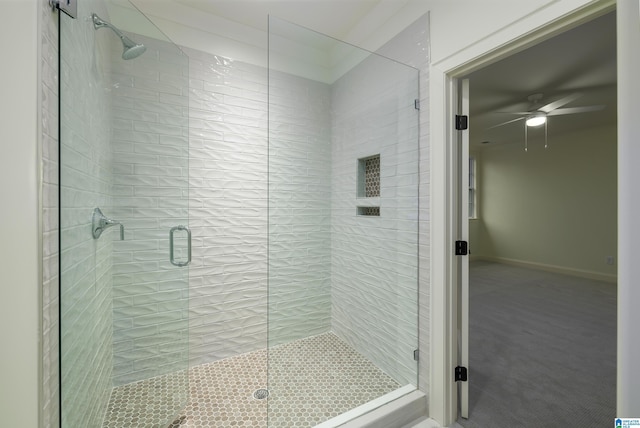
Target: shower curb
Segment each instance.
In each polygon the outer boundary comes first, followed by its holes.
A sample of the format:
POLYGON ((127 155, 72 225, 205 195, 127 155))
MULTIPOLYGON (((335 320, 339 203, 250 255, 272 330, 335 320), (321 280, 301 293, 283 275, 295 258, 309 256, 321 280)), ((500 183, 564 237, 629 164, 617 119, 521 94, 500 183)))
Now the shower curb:
POLYGON ((361 416, 351 420, 339 426, 341 428, 399 428, 404 427, 421 418, 427 417, 427 399, 425 394, 419 390, 415 390, 377 408, 361 416))

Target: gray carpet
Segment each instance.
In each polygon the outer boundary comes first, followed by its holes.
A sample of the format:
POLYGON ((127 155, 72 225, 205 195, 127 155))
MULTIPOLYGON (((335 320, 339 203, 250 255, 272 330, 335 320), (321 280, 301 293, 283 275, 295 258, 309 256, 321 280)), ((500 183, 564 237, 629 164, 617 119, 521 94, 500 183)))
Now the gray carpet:
POLYGON ((616 285, 608 283, 488 262, 472 262, 470 273, 470 416, 468 420, 459 418, 458 423, 464 428, 566 427, 611 427, 615 416, 616 388, 616 285))

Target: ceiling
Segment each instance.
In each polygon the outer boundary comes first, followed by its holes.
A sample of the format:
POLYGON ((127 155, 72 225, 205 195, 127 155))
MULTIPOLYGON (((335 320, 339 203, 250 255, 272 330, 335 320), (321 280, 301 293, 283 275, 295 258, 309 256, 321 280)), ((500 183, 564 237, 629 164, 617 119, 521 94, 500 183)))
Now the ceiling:
MULTIPOLYGON (((542 103, 546 104, 578 92, 583 96, 561 108, 606 104, 603 111, 549 117, 547 130, 551 143, 554 136, 589 126, 597 126, 616 123, 616 45, 615 12, 611 12, 477 71, 469 75, 471 92, 470 103, 471 146, 478 149, 498 144, 524 143, 524 123, 520 121, 492 129, 488 128, 518 117, 504 112, 528 111, 530 107, 527 97, 538 92, 544 95, 542 103)), ((147 15, 192 26, 201 32, 221 36, 212 45, 221 50, 225 39, 234 40, 230 47, 237 52, 239 43, 256 46, 264 43, 267 32, 267 15, 271 15, 344 41, 357 45, 381 32, 381 28, 413 0, 130 0, 147 15)), ((544 127, 530 129, 529 139, 544 138, 544 127)))
MULTIPOLYGON (((524 124, 522 120, 492 129, 486 129, 498 124, 514 119, 520 116, 501 112, 529 111, 528 96, 538 93, 545 95, 541 104, 547 104, 574 93, 582 93, 581 97, 561 108, 595 105, 607 105, 602 111, 549 117, 547 127, 548 137, 551 144, 553 136, 591 126, 599 126, 616 123, 616 46, 615 11, 598 18, 468 75, 470 82, 470 133, 471 147, 478 149, 498 144, 515 143, 524 144, 524 124)), ((529 129, 529 141, 544 141, 544 126, 529 129)))
MULTIPOLYGON (((297 24, 343 40, 355 26, 378 6, 383 1, 377 0, 278 0, 173 0, 178 3, 207 13, 223 17, 233 22, 239 23, 254 28, 267 31, 267 25, 266 16, 273 15, 297 24)), ((396 6, 401 6, 406 2, 398 1, 396 6)))
MULTIPOLYGON (((130 0, 132 4, 154 23, 167 37, 177 44, 235 60, 267 67, 265 51, 268 38, 268 17, 278 18, 281 23, 287 22, 312 31, 298 32, 287 48, 278 54, 292 57, 307 69, 299 71, 303 76, 321 81, 333 81, 326 69, 341 67, 344 60, 343 46, 350 44, 373 52, 426 12, 426 3, 422 0, 130 0), (303 33, 314 39, 313 44, 301 38, 303 33), (313 32, 329 36, 321 38, 311 36, 313 32), (334 39, 345 43, 335 43, 334 39)), ((138 32, 141 23, 128 23, 126 19, 117 20, 118 25, 126 30, 138 32)), ((109 0, 124 7, 129 0, 109 0)), ((120 15, 132 15, 129 11, 120 15)))
MULTIPOLYGON (((266 39, 268 22, 266 16, 273 16, 343 41, 372 50, 372 46, 363 46, 363 42, 371 43, 371 39, 387 38, 386 32, 396 27, 394 24, 410 19, 399 31, 415 20, 417 16, 404 16, 408 5, 415 4, 416 0, 129 0, 148 17, 159 18, 166 22, 180 23, 201 32, 249 44, 260 45, 266 39), (397 15, 404 10, 403 19, 397 15)), ((123 2, 128 0, 110 0, 114 2, 123 2)))

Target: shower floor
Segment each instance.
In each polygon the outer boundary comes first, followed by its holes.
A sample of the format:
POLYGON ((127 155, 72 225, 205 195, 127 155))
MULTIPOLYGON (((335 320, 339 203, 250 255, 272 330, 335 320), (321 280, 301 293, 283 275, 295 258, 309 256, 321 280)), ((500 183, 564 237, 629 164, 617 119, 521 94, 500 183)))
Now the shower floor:
MULTIPOLYGON (((267 349, 261 350, 194 367, 189 370, 190 397, 185 409, 168 428, 208 428, 245 427, 260 428, 311 427, 397 389, 400 385, 331 332, 275 347, 269 350, 269 361, 267 366, 267 349), (267 387, 267 367, 269 371, 268 383, 269 395, 267 399, 257 400, 253 395, 256 390, 267 387)), ((174 374, 113 388, 103 428, 145 427, 163 428, 156 421, 172 417, 166 413, 172 408, 171 403, 180 402, 180 397, 173 394, 186 380, 184 375, 174 374)))

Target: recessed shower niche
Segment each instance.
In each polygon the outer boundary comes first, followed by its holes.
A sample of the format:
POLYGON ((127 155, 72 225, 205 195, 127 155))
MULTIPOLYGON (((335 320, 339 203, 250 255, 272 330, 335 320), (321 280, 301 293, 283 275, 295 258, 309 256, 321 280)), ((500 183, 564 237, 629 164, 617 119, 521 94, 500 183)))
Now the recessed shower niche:
POLYGON ((358 200, 357 215, 364 216, 380 216, 380 194, 381 190, 380 171, 381 169, 380 154, 358 159, 357 174, 357 194, 358 200))

